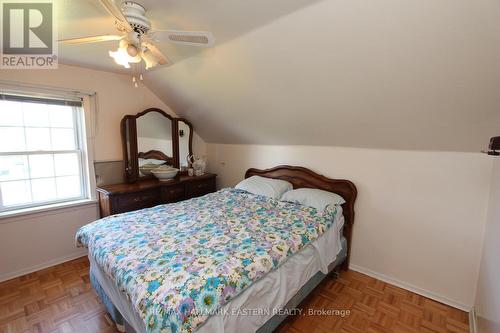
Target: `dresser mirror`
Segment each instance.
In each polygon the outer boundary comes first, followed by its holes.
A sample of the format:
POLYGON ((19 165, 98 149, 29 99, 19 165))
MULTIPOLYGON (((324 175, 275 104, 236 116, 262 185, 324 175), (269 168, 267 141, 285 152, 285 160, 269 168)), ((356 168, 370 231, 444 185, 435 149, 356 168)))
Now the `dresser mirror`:
POLYGON ((187 120, 180 118, 174 118, 162 110, 155 108, 151 108, 134 115, 128 115, 123 118, 121 124, 122 139, 125 167, 125 177, 129 183, 144 179, 152 178, 151 170, 160 165, 167 165, 184 170, 187 166, 187 156, 192 154, 192 139, 193 131, 192 126, 187 120))
POLYGON ((179 151, 179 163, 181 170, 188 168, 188 158, 192 153, 192 125, 185 119, 180 118, 177 119, 178 129, 178 133, 179 151))
POLYGON ((171 117, 156 111, 150 111, 136 118, 137 142, 138 156, 139 178, 150 174, 145 170, 149 167, 166 164, 170 166, 174 166, 173 147, 173 122, 171 117))

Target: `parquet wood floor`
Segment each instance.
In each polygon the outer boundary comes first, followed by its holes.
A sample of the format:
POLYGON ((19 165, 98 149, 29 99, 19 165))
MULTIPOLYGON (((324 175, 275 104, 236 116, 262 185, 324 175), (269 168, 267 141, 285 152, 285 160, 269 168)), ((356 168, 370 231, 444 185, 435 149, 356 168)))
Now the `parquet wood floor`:
MULTIPOLYGON (((453 332, 457 333, 468 332, 468 317, 466 313, 353 271, 343 272, 337 280, 327 278, 301 305, 302 315, 290 316, 278 329, 278 333, 313 333, 336 332, 348 333, 409 332, 453 332), (336 315, 309 315, 309 309, 318 309, 349 310, 350 314, 343 317, 336 315)), ((88 272, 89 266, 88 259, 84 257, 14 279, 0 283, 0 333, 118 333, 90 284, 88 272)))
POLYGON ((323 333, 328 332, 351 333, 415 333, 419 332, 432 333, 462 333, 469 332, 468 313, 451 307, 354 271, 341 272, 339 279, 326 278, 302 303, 302 314, 287 318, 276 332, 281 333, 323 333), (349 315, 344 317, 337 315, 307 315, 310 309, 324 309, 349 310, 349 315))

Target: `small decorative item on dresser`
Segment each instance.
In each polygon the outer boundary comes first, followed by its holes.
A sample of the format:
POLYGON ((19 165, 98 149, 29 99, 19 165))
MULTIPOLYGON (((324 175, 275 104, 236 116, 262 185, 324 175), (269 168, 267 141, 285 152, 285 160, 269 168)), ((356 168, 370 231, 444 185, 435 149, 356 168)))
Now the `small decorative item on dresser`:
POLYGON ((151 175, 152 175, 152 172, 154 169, 160 167, 156 164, 151 163, 147 163, 139 167, 139 170, 141 174, 146 176, 151 175))
POLYGON ((179 170, 166 165, 162 165, 162 166, 157 167, 151 171, 154 176, 160 180, 158 181, 172 181, 173 179, 177 174, 179 170))
POLYGON ((194 177, 194 169, 193 168, 189 168, 188 171, 188 176, 192 177, 193 175, 194 177))
POLYGON ((206 158, 205 156, 201 157, 197 157, 194 155, 192 155, 187 158, 190 162, 194 171, 195 176, 200 176, 204 174, 205 173, 206 165, 206 158))

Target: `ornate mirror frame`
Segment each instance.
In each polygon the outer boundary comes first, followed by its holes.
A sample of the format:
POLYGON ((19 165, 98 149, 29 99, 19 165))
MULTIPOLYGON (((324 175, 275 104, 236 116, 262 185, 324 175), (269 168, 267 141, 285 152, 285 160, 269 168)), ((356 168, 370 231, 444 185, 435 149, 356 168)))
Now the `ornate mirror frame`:
POLYGON ((139 171, 138 158, 152 158, 168 160, 165 154, 159 151, 152 150, 147 152, 138 153, 137 130, 137 118, 138 118, 150 112, 156 112, 161 114, 172 121, 172 134, 172 148, 173 156, 169 157, 172 165, 176 168, 179 168, 180 163, 179 156, 179 137, 178 122, 181 121, 188 125, 190 129, 189 138, 189 153, 192 154, 192 146, 193 128, 190 122, 183 118, 174 118, 161 109, 155 108, 149 108, 134 115, 126 115, 121 121, 121 128, 122 146, 124 162, 124 176, 127 182, 135 182, 140 179, 147 179, 153 176, 147 176, 139 177, 139 171))
MULTIPOLYGON (((177 145, 178 155, 180 154, 179 137, 180 136, 179 129, 179 122, 182 122, 186 124, 189 128, 190 129, 188 141, 188 147, 189 155, 193 154, 192 144, 193 146, 193 127, 191 123, 187 119, 183 118, 174 118, 176 125, 177 141, 177 145)), ((186 159, 187 156, 178 156, 179 158, 179 165, 181 164, 180 159, 186 159)))

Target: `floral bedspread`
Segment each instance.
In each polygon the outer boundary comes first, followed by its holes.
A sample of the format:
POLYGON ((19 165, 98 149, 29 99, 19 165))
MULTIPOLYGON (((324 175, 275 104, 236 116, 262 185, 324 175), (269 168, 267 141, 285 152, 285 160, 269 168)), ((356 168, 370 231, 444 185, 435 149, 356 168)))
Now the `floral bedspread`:
POLYGON ((336 214, 335 206, 320 214, 313 208, 271 199, 235 189, 226 189, 198 198, 104 218, 82 227, 77 233, 77 244, 88 247, 90 254, 106 273, 127 296, 144 321, 148 332, 192 332, 219 308, 265 274, 279 266, 290 256, 315 239, 330 227, 336 214))

